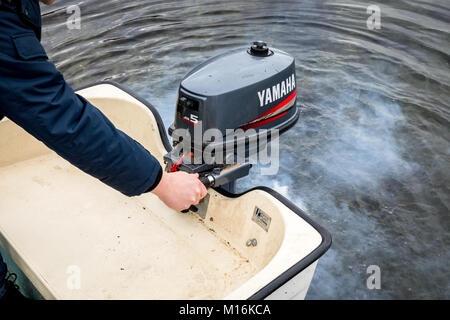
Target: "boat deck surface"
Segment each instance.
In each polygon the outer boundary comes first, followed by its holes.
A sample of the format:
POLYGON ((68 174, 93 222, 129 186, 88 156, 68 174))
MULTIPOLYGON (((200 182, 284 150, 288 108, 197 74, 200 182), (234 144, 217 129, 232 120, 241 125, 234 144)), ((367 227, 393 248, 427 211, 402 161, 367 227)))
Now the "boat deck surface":
POLYGON ((212 229, 207 227, 195 214, 181 214, 168 209, 158 198, 151 194, 129 198, 110 188, 76 168, 55 154, 51 153, 0 168, 0 193, 2 197, 0 204, 0 234, 4 236, 0 243, 10 243, 10 251, 21 251, 18 257, 39 279, 30 279, 35 283, 46 283, 39 289, 45 298, 76 299, 221 299, 249 279, 258 271, 247 258, 242 256, 212 229))

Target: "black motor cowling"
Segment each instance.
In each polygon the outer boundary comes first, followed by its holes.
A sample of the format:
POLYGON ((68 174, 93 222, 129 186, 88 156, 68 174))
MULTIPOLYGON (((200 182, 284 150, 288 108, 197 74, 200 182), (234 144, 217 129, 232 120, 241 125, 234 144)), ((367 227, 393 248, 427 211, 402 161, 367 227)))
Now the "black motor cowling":
MULTIPOLYGON (((208 60, 188 73, 181 82, 178 95, 174 122, 169 128, 169 133, 176 143, 181 140, 179 135, 175 133, 175 129, 186 129, 193 136, 196 129, 202 132, 212 128, 220 130, 226 142, 227 130, 241 129, 246 130, 253 129, 257 132, 261 129, 277 129, 282 130, 291 126, 298 119, 299 113, 296 107, 296 94, 297 94, 294 58, 281 50, 270 48, 263 41, 257 41, 249 48, 237 48, 208 60)), ((203 148, 210 142, 203 141, 203 148)))
POLYGON ((177 102, 174 122, 169 128, 169 134, 173 139, 175 148, 164 156, 167 172, 180 170, 192 173, 199 173, 201 181, 207 186, 218 187, 233 192, 236 179, 248 175, 252 164, 250 156, 266 149, 268 143, 273 136, 293 125, 299 117, 299 112, 296 106, 296 94, 297 94, 294 58, 281 50, 270 48, 263 41, 256 41, 248 48, 237 48, 208 60, 194 69, 185 76, 180 85, 177 102), (209 129, 214 129, 214 138, 208 136, 209 129), (212 154, 208 161, 205 154, 212 154))

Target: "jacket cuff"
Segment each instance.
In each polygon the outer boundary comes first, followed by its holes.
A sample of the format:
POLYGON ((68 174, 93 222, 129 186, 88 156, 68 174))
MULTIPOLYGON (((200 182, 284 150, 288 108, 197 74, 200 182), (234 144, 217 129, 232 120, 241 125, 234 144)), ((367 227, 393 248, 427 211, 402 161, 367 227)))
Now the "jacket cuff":
POLYGON ((159 170, 154 182, 144 193, 147 193, 152 191, 159 183, 162 177, 163 171, 162 172, 162 167, 160 166, 159 170))

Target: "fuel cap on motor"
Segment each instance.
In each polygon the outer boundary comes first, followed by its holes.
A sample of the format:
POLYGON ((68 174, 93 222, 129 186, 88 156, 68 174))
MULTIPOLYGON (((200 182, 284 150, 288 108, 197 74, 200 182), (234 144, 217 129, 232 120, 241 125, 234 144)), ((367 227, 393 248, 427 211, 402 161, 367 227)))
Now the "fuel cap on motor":
POLYGON ((266 42, 262 41, 255 41, 247 51, 250 55, 262 57, 267 56, 269 56, 273 54, 273 50, 272 52, 268 47, 266 42))

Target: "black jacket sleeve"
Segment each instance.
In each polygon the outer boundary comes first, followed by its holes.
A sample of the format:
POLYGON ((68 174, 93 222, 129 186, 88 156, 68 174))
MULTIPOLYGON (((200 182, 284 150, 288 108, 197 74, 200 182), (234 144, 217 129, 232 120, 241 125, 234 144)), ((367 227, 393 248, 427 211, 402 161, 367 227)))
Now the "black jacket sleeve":
POLYGON ((0 39, 0 113, 12 120, 61 156, 85 172, 99 179, 106 184, 129 196, 138 195, 152 190, 161 179, 162 171, 160 164, 143 146, 118 129, 95 107, 82 97, 77 95, 65 81, 53 64, 48 61, 44 50, 33 33, 15 34, 3 34, 0 39))

